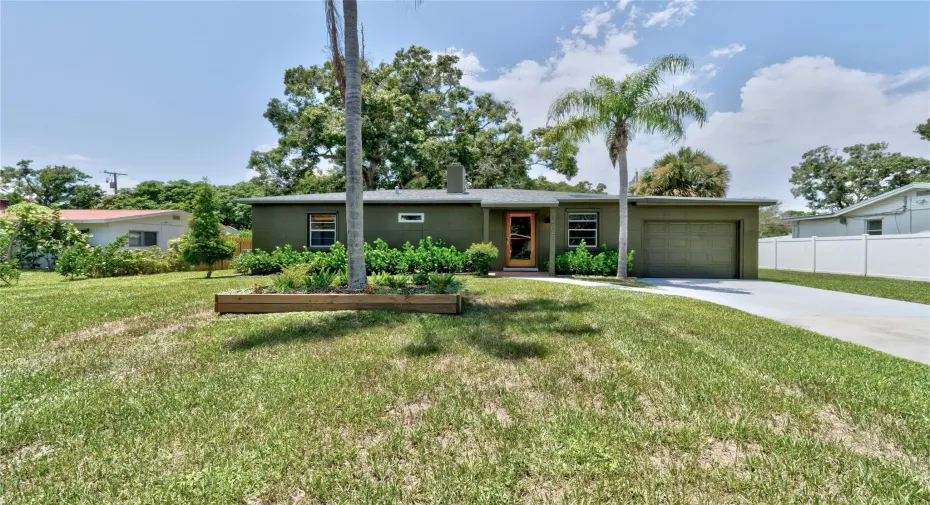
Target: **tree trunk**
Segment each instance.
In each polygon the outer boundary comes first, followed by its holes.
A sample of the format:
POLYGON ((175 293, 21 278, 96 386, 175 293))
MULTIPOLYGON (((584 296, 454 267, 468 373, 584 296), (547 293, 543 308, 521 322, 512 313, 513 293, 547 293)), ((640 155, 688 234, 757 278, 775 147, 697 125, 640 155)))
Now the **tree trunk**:
POLYGON ((629 185, 627 155, 626 147, 622 146, 619 150, 617 164, 620 181, 619 198, 619 239, 618 266, 617 279, 627 279, 627 273, 628 227, 628 199, 629 185))
POLYGON ((208 266, 206 277, 207 279, 211 278, 213 270, 213 263, 209 263, 208 266))
POLYGON ((361 84, 357 16, 357 2, 353 0, 343 0, 343 11, 345 44, 346 102, 345 110, 346 118, 346 210, 348 269, 347 274, 350 288, 360 289, 367 286, 364 250, 362 148, 361 115, 361 84))

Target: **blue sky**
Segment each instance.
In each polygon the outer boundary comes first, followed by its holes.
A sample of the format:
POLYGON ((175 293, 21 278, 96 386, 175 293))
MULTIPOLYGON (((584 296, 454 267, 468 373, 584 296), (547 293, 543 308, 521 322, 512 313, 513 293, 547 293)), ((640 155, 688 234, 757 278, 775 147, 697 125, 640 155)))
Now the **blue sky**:
MULTIPOLYGON (((928 157, 930 147, 910 132, 930 115, 930 4, 923 2, 625 2, 447 2, 428 0, 418 6, 404 1, 362 2, 359 8, 370 58, 387 59, 399 48, 414 44, 461 54, 469 85, 513 102, 528 128, 539 125, 552 98, 568 87, 583 86, 595 72, 621 77, 661 53, 682 52, 696 59, 696 71, 668 85, 702 93, 712 114, 704 129, 690 128, 685 143, 706 149, 731 167, 734 175, 731 196, 777 197, 794 207, 786 178, 803 152, 822 144, 841 146, 864 141, 888 141, 894 150, 928 157)), ((102 180, 100 170, 128 172, 132 180, 208 177, 218 184, 247 179, 246 163, 251 149, 276 142, 275 132, 261 115, 269 98, 281 95, 283 71, 290 66, 318 64, 326 59, 322 3, 314 2, 4 2, 0 4, 0 157, 5 166, 27 157, 39 164, 71 164, 102 180)), ((599 142, 582 149, 580 178, 618 186, 599 142)), ((631 167, 640 169, 671 146, 662 139, 641 136, 629 153, 631 167)))

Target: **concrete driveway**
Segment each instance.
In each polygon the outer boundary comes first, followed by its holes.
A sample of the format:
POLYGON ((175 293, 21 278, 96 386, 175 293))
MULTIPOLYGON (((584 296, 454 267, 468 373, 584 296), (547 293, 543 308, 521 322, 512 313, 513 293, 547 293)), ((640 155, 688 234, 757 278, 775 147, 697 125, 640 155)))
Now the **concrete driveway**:
POLYGON ((672 293, 720 304, 765 317, 925 364, 930 364, 930 305, 913 303, 771 282, 747 280, 681 279, 651 279, 640 279, 672 293))

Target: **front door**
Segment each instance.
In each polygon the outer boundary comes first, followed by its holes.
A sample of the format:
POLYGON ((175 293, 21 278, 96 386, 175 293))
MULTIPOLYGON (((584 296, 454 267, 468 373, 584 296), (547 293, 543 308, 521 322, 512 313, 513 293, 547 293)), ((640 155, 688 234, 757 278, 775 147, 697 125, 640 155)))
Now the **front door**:
POLYGON ((507 238, 507 247, 505 264, 509 267, 536 267, 535 222, 535 213, 506 213, 506 228, 509 232, 507 238))

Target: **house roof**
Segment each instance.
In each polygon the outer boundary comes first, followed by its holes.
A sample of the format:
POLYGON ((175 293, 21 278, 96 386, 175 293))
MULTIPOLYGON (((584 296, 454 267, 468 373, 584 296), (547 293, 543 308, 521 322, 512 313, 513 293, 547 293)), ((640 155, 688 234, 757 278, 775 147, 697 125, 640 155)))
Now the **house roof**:
MULTIPOLYGON (((445 190, 392 190, 364 191, 363 196, 364 203, 402 203, 406 204, 463 203, 477 203, 484 207, 521 207, 556 206, 560 203, 571 202, 588 203, 597 202, 617 202, 619 197, 615 195, 512 189, 470 189, 464 193, 449 193, 445 190)), ((755 199, 705 198, 649 196, 630 196, 628 201, 649 204, 731 205, 750 205, 767 206, 776 204, 776 200, 755 199)), ((344 203, 346 199, 345 192, 335 193, 292 195, 267 197, 245 198, 237 201, 246 204, 277 204, 344 203)))
POLYGON ((914 189, 930 189, 930 182, 915 182, 862 201, 833 213, 813 216, 801 216, 784 218, 783 220, 787 222, 791 222, 809 220, 825 219, 839 217, 852 212, 866 206, 886 200, 893 197, 898 196, 914 189))
MULTIPOLYGON (((116 209, 112 210, 98 209, 62 209, 60 212, 60 220, 65 222, 94 223, 104 223, 118 221, 129 220, 144 217, 154 217, 173 214, 188 214, 187 212, 178 210, 166 210, 158 209, 154 210, 138 209, 116 209)), ((5 214, 0 210, 0 216, 5 214)))

